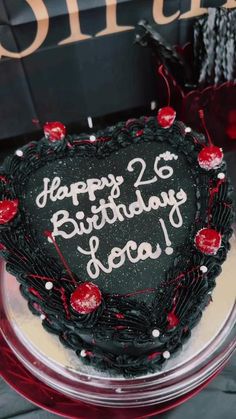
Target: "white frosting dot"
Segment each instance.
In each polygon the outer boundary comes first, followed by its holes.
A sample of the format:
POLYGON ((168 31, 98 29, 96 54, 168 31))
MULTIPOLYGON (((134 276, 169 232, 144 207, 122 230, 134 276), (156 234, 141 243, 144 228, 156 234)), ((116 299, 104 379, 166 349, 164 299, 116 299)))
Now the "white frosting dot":
POLYGON ((221 172, 222 173, 220 173, 217 175, 218 179, 224 179, 225 178, 225 174, 221 172))
POLYGON ((158 329, 154 329, 152 332, 152 336, 156 338, 160 336, 160 331, 158 329))
POLYGON ((90 115, 87 119, 89 128, 93 128, 93 121, 91 116, 90 115))
POLYGON ((79 211, 76 213, 76 217, 78 220, 82 220, 84 217, 84 212, 83 211, 79 211))
POLYGON ((121 388, 117 388, 115 391, 118 393, 122 393, 122 389, 121 388))
POLYGON ((173 254, 173 248, 171 247, 167 247, 165 250, 165 252, 168 256, 169 255, 173 254))
POLYGON ((18 150, 17 149, 15 153, 18 157, 22 157, 23 155, 23 151, 19 149, 18 150))
POLYGON ((84 350, 81 350, 80 355, 83 359, 84 358, 86 357, 86 350, 82 349, 84 350))
POLYGON ((46 318, 45 314, 41 314, 40 316, 41 320, 45 320, 46 318))
POLYGON ((185 129, 185 133, 189 133, 193 130, 189 127, 186 127, 185 129))
POLYGON ((51 290, 53 287, 53 283, 51 281, 47 281, 49 282, 46 282, 45 287, 47 290, 51 290))
POLYGON ((155 110, 157 106, 157 105, 156 101, 152 100, 154 101, 151 101, 151 106, 150 104, 151 110, 155 110))
POLYGON ((209 269, 205 266, 203 264, 200 268, 200 271, 204 273, 206 273, 208 270, 209 269))
POLYGON ((95 135, 91 135, 89 138, 91 142, 97 141, 96 140, 96 136, 95 135))
POLYGON ((169 359, 170 357, 171 356, 169 351, 165 351, 165 353, 164 351, 162 355, 165 359, 169 359))

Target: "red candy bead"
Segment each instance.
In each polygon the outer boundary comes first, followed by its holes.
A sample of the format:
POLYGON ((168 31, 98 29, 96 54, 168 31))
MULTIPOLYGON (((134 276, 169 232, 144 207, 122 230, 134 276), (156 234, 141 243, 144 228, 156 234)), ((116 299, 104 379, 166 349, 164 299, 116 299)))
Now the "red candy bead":
POLYGON ((1 181, 6 184, 7 182, 7 178, 4 176, 0 175, 0 181, 1 181))
POLYGON ((198 156, 198 162, 201 168, 206 169, 204 170, 209 170, 218 168, 221 164, 223 159, 223 154, 222 150, 218 147, 211 145, 213 146, 208 146, 203 148, 200 152, 198 156))
POLYGON ((50 141, 55 142, 61 140, 63 140, 66 134, 66 127, 60 122, 46 122, 44 126, 44 131, 45 137, 49 139, 50 141))
POLYGON ((161 353, 159 352, 155 352, 153 353, 148 355, 147 358, 150 362, 152 360, 155 359, 158 355, 159 357, 161 353))
POLYGON ((70 300, 71 305, 74 310, 81 314, 88 314, 92 312, 100 306, 102 299, 101 291, 100 290, 96 285, 91 282, 85 282, 78 286, 74 292, 72 294, 70 300))
POLYGON ((142 136, 144 132, 144 130, 138 130, 135 134, 136 137, 142 136))
POLYGON ((2 225, 7 223, 13 219, 17 213, 18 211, 18 200, 2 200, 4 201, 0 201, 0 224, 2 225))
POLYGON ((176 316, 174 312, 170 312, 169 314, 168 312, 167 318, 168 324, 169 322, 168 329, 171 329, 177 326, 178 326, 179 322, 179 320, 177 316, 176 316))
POLYGON ((197 248, 203 253, 209 255, 215 255, 219 249, 221 245, 221 234, 215 230, 210 228, 206 228, 199 231, 198 232, 195 238, 195 243, 197 248))
POLYGON ((158 112, 157 117, 157 119, 158 123, 161 127, 166 129, 171 127, 173 124, 175 120, 176 116, 176 112, 173 108, 168 106, 168 107, 161 108, 158 112))

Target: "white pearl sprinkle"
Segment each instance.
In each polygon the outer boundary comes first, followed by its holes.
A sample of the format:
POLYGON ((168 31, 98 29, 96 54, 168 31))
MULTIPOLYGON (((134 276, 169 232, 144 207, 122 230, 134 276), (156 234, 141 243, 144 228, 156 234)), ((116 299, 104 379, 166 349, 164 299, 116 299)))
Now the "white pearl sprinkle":
POLYGON ((97 141, 96 140, 96 136, 94 135, 92 135, 89 137, 91 142, 97 141))
POLYGON ((208 270, 209 269, 205 266, 203 264, 200 268, 200 270, 202 273, 206 273, 208 270))
POLYGON ((23 151, 19 149, 18 150, 17 149, 15 153, 18 157, 22 157, 23 155, 23 151))
POLYGON ((169 255, 173 254, 173 250, 174 251, 172 247, 168 247, 165 249, 165 253, 168 255, 169 255))
POLYGON ((91 116, 90 115, 87 119, 89 128, 93 128, 93 121, 91 116))
POLYGON ((156 338, 160 336, 160 331, 158 329, 154 329, 152 332, 152 336, 156 338))
POLYGON ((189 127, 186 127, 185 129, 185 133, 189 133, 193 130, 189 127))
POLYGON ((45 287, 47 290, 51 290, 53 287, 53 283, 51 281, 47 281, 49 282, 46 282, 45 287))
POLYGON ((171 356, 169 351, 165 351, 162 355, 165 359, 169 359, 170 357, 171 356))
POLYGON ((156 101, 152 100, 154 101, 151 101, 151 106, 150 104, 151 110, 155 110, 157 106, 157 105, 156 101))
POLYGON ((220 173, 217 175, 218 179, 222 179, 221 180, 225 178, 225 174, 221 172, 222 173, 220 173))
POLYGON ((86 350, 82 349, 84 350, 81 350, 80 355, 83 359, 84 358, 86 357, 86 350))
POLYGON ((41 314, 40 316, 41 320, 45 320, 46 318, 45 314, 41 314))

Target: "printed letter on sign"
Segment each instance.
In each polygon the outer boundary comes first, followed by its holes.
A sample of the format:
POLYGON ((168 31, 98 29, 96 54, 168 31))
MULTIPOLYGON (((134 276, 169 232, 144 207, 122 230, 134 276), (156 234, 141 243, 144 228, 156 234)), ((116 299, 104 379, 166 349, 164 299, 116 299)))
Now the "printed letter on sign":
POLYGON ((0 43, 0 60, 2 56, 19 59, 27 56, 31 54, 37 50, 43 43, 46 38, 48 32, 49 26, 49 16, 45 5, 43 0, 26 0, 35 15, 37 22, 37 31, 35 39, 31 45, 23 51, 19 52, 12 52, 5 49, 0 43))
POLYGON ((227 8, 236 8, 236 1, 234 0, 229 0, 224 4, 223 3, 222 7, 227 8))
POLYGON ((77 0, 66 0, 68 10, 69 14, 69 19, 71 35, 65 39, 59 42, 59 45, 68 44, 75 42, 84 40, 92 37, 81 33, 79 9, 77 0))
POLYGON ((154 0, 153 5, 153 17, 156 23, 159 24, 168 24, 172 22, 178 18, 180 14, 180 13, 179 9, 177 12, 170 16, 165 16, 163 12, 164 4, 164 0, 154 0))
POLYGON ((96 36, 102 36, 111 34, 130 30, 135 28, 132 26, 119 26, 117 23, 117 0, 105 0, 106 2, 106 28, 97 34, 96 36))
POLYGON ((180 16, 180 19, 185 19, 194 17, 202 15, 206 13, 207 13, 207 8, 205 8, 201 7, 201 0, 192 0, 191 3, 191 7, 189 11, 185 13, 180 16))

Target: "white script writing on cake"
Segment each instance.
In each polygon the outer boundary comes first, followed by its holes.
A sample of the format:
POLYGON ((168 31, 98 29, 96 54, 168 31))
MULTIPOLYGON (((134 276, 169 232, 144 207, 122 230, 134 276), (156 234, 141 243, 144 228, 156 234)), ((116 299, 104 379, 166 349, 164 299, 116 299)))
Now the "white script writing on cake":
POLYGON ((50 178, 43 178, 44 186, 44 190, 38 195, 36 199, 36 203, 39 208, 43 208, 46 206, 48 198, 53 202, 55 202, 58 200, 62 201, 66 198, 71 198, 73 205, 78 206, 79 204, 79 195, 87 193, 90 201, 96 201, 95 191, 102 190, 106 187, 111 189, 111 196, 116 199, 120 194, 119 186, 124 182, 124 178, 121 176, 116 177, 110 173, 107 177, 103 177, 100 179, 95 178, 89 179, 85 182, 81 181, 73 183, 69 186, 61 186, 61 179, 55 176, 50 185, 50 178))
POLYGON ((90 260, 87 265, 87 271, 89 275, 92 279, 98 278, 100 274, 100 270, 106 273, 111 273, 113 269, 116 269, 120 267, 125 263, 126 256, 131 263, 136 263, 142 260, 146 260, 148 258, 154 259, 158 259, 161 255, 162 251, 158 243, 156 246, 156 249, 153 250, 151 245, 147 242, 143 242, 138 246, 136 242, 130 239, 123 248, 115 247, 113 248, 108 256, 107 267, 97 258, 96 254, 99 248, 99 240, 97 236, 92 236, 89 241, 89 250, 82 249, 79 245, 77 249, 81 253, 90 256, 90 260), (136 252, 136 258, 131 252, 136 252))
MULTIPOLYGON (((46 206, 48 199, 55 203, 58 200, 62 201, 67 198, 71 198, 73 205, 78 206, 79 204, 79 195, 82 194, 88 193, 88 197, 91 202, 96 200, 95 192, 106 188, 111 188, 110 197, 116 198, 120 196, 120 186, 124 181, 123 176, 115 176, 109 173, 107 177, 95 178, 87 179, 85 182, 81 181, 70 184, 70 186, 64 185, 62 187, 60 177, 56 176, 51 183, 49 178, 43 178, 44 186, 44 190, 36 197, 36 203, 39 208, 43 208, 46 206)), ((162 158, 166 161, 174 159, 177 161, 178 157, 168 151, 156 157, 154 165, 154 171, 158 175, 151 179, 144 181, 140 181, 146 168, 146 164, 143 159, 137 158, 129 162, 127 169, 130 172, 134 170, 133 165, 138 162, 141 163, 141 170, 137 181, 133 184, 136 188, 138 185, 152 183, 157 181, 157 177, 164 179, 166 179, 173 175, 173 169, 169 166, 164 166, 158 169, 158 163, 162 158)))
POLYGON ((129 205, 121 204, 116 204, 115 200, 110 195, 107 201, 101 199, 98 206, 93 205, 90 210, 94 215, 91 217, 86 217, 85 222, 82 222, 85 216, 84 211, 78 211, 75 216, 76 220, 72 218, 67 210, 60 210, 55 213, 51 219, 51 221, 54 227, 53 236, 61 236, 65 239, 70 239, 76 235, 91 234, 93 230, 100 230, 107 224, 113 224, 118 221, 121 222, 127 219, 131 219, 136 216, 138 216, 144 212, 148 212, 162 208, 170 207, 169 215, 168 215, 170 223, 173 227, 178 228, 183 225, 183 219, 179 207, 187 201, 187 195, 181 188, 177 193, 171 189, 166 192, 161 192, 160 196, 151 196, 146 204, 145 203, 140 190, 136 190, 135 193, 137 199, 129 205), (69 226, 70 232, 63 230, 63 226, 69 226))
MULTIPOLYGON (((90 256, 90 260, 87 264, 87 271, 89 275, 93 280, 99 277, 101 270, 105 273, 111 273, 113 269, 116 269, 122 266, 125 262, 127 258, 130 262, 134 264, 140 261, 143 261, 147 259, 157 259, 162 255, 162 250, 159 244, 157 242, 154 251, 150 243, 146 242, 142 242, 139 246, 134 240, 129 240, 123 248, 116 247, 112 248, 107 260, 107 267, 99 260, 96 254, 99 249, 100 242, 98 237, 92 236, 89 241, 89 250, 85 250, 78 245, 77 250, 82 254, 90 256)), ((173 249, 174 248, 170 247, 171 243, 168 235, 164 220, 160 218, 159 221, 161 225, 167 246, 164 252, 168 255, 171 255, 173 253, 173 249)))
MULTIPOLYGON (((166 225, 167 219, 170 226, 177 229, 183 227, 183 219, 180 208, 187 200, 187 195, 181 187, 176 190, 170 188, 159 190, 159 194, 154 194, 152 185, 160 181, 165 181, 173 176, 175 170, 168 162, 179 160, 178 156, 168 151, 154 157, 153 174, 148 170, 146 161, 140 157, 134 158, 128 162, 124 176, 111 174, 106 176, 90 178, 85 180, 79 180, 68 185, 63 185, 63 179, 56 175, 52 180, 48 178, 43 178, 43 189, 36 198, 36 205, 40 208, 45 208, 50 201, 54 203, 60 201, 62 206, 64 201, 70 200, 72 207, 76 207, 76 211, 72 211, 67 205, 52 214, 50 220, 53 226, 53 237, 60 236, 64 239, 69 240, 76 236, 83 236, 90 235, 87 245, 77 246, 78 252, 88 257, 87 270, 88 275, 93 279, 97 278, 101 271, 105 273, 111 273, 113 269, 121 267, 127 260, 134 264, 147 259, 158 259, 163 251, 158 243, 152 244, 146 241, 138 243, 131 237, 119 247, 114 247, 108 253, 106 262, 99 257, 99 250, 102 246, 99 237, 93 233, 97 234, 107 225, 114 225, 140 216, 145 213, 157 212, 156 225, 160 226, 165 242, 164 252, 170 256, 173 252, 166 225), (165 217, 157 215, 160 209, 168 209, 165 217), (125 185, 128 179, 128 173, 132 173, 132 177, 125 189, 125 185), (133 201, 127 203, 127 198, 133 194, 133 201), (89 203, 85 210, 84 203, 85 197, 89 203), (101 191, 105 191, 104 198, 101 198, 101 191), (147 186, 149 190, 148 197, 146 190, 147 186), (124 203, 121 196, 126 197, 124 203), (130 189, 131 184, 133 189, 133 193, 130 189), (122 194, 123 188, 126 193, 122 194)), ((166 184, 170 186, 171 182, 166 184)))

